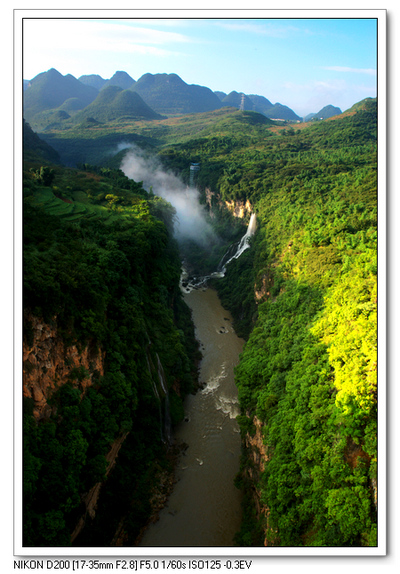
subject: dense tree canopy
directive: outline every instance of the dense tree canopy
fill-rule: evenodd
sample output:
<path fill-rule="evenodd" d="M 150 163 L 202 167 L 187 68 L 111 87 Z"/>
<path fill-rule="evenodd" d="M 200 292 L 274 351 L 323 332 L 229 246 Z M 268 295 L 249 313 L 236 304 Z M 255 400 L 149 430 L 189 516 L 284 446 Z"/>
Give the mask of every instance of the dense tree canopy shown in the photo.
<path fill-rule="evenodd" d="M 250 202 L 257 215 L 258 230 L 252 241 L 252 248 L 228 266 L 226 277 L 214 283 L 224 303 L 235 315 L 237 331 L 248 339 L 236 372 L 242 414 L 239 418 L 243 438 L 254 433 L 253 418 L 261 421 L 268 458 L 256 484 L 249 477 L 253 465 L 251 456 L 244 453 L 239 484 L 250 492 L 258 488 L 266 513 L 257 523 L 251 516 L 248 496 L 242 530 L 236 540 L 241 545 L 267 544 L 289 546 L 352 546 L 376 544 L 376 510 L 377 316 L 377 163 L 375 102 L 369 101 L 356 113 L 301 129 L 289 127 L 262 135 L 252 129 L 244 143 L 238 124 L 234 134 L 227 129 L 221 134 L 194 140 L 189 145 L 169 147 L 162 155 L 176 170 L 191 157 L 202 164 L 200 186 L 209 176 L 221 201 Z M 258 292 L 259 302 L 255 302 L 254 289 Z"/>
<path fill-rule="evenodd" d="M 71 533 L 84 510 L 80 497 L 105 476 L 106 464 L 105 456 L 116 439 L 127 434 L 121 459 L 129 466 L 128 478 L 114 476 L 106 498 L 118 496 L 111 511 L 99 512 L 100 529 L 106 545 L 110 543 L 121 516 L 130 508 L 135 514 L 137 493 L 129 496 L 126 491 L 140 489 L 143 507 L 140 516 L 129 534 L 133 540 L 148 516 L 155 464 L 164 464 L 163 424 L 158 401 L 166 399 L 154 394 L 154 384 L 160 384 L 155 373 L 148 369 L 149 360 L 156 364 L 157 355 L 162 362 L 175 409 L 170 413 L 175 423 L 182 415 L 182 399 L 195 383 L 194 362 L 197 351 L 189 312 L 182 300 L 179 288 L 180 264 L 177 247 L 168 230 L 174 213 L 169 204 L 150 198 L 141 185 L 129 180 L 120 172 L 99 170 L 85 166 L 83 172 L 55 168 L 51 183 L 36 175 L 49 172 L 43 168 L 26 171 L 24 215 L 24 286 L 25 336 L 28 340 L 32 333 L 30 322 L 32 314 L 56 326 L 66 345 L 100 347 L 105 353 L 105 376 L 77 369 L 71 371 L 69 383 L 61 387 L 48 399 L 53 408 L 53 415 L 37 424 L 32 417 L 32 406 L 27 400 L 24 439 L 24 544 L 31 546 L 69 545 Z M 79 383 L 91 374 L 92 384 L 85 392 Z M 121 489 L 121 479 L 127 484 Z M 180 395 L 171 389 L 180 389 Z"/>
<path fill-rule="evenodd" d="M 255 112 L 222 112 L 204 115 L 202 122 L 190 116 L 158 127 L 130 126 L 126 134 L 158 149 L 163 165 L 189 182 L 189 164 L 194 161 L 202 165 L 196 180 L 206 205 L 206 187 L 213 192 L 209 220 L 221 239 L 203 251 L 197 246 L 185 245 L 183 253 L 200 272 L 214 270 L 228 244 L 236 242 L 245 228 L 233 224 L 224 204 L 249 202 L 257 216 L 257 231 L 244 255 L 230 264 L 224 278 L 214 282 L 224 305 L 233 312 L 237 332 L 247 340 L 236 374 L 241 410 L 239 420 L 244 446 L 238 485 L 245 491 L 244 521 L 236 541 L 238 545 L 320 546 L 374 546 L 377 540 L 377 148 L 376 101 L 368 100 L 344 116 L 307 125 L 274 125 Z M 112 440 L 130 430 L 120 463 L 110 477 L 99 515 L 81 541 L 108 544 L 127 499 L 135 510 L 127 518 L 132 538 L 149 512 L 149 489 L 155 460 L 162 460 L 159 415 L 146 354 L 150 337 L 153 364 L 158 354 L 165 368 L 170 389 L 177 379 L 184 393 L 191 389 L 196 351 L 191 322 L 178 290 L 180 262 L 176 243 L 172 239 L 174 208 L 109 165 L 94 167 L 85 163 L 116 139 L 102 128 L 101 137 L 83 136 L 91 142 L 87 152 L 76 134 L 51 134 L 66 158 L 82 157 L 78 171 L 54 166 L 51 172 L 36 164 L 27 165 L 24 187 L 25 209 L 25 307 L 48 321 L 55 317 L 66 338 L 84 343 L 90 340 L 107 349 L 106 373 L 83 396 L 78 383 L 83 373 L 74 373 L 70 383 L 53 396 L 59 416 L 36 426 L 27 403 L 25 443 L 26 538 L 28 545 L 68 544 L 68 535 L 80 510 L 80 494 L 105 473 L 104 456 Z M 255 432 L 255 422 L 260 425 L 267 455 L 262 469 L 256 468 L 245 444 Z M 182 415 L 180 398 L 170 390 L 176 420 Z M 251 501 L 256 490 L 265 511 L 257 515 Z M 51 498 L 44 501 L 47 485 L 58 485 Z M 106 527 L 100 517 L 113 516 Z"/>

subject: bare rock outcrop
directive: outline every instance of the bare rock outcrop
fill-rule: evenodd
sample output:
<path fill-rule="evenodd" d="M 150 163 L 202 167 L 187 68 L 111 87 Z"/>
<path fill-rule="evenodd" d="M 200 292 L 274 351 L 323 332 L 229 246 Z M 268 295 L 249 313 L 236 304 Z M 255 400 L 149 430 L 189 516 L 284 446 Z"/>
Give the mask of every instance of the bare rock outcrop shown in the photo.
<path fill-rule="evenodd" d="M 226 201 L 225 204 L 226 208 L 236 217 L 242 219 L 247 215 L 249 215 L 253 212 L 253 208 L 249 200 L 245 202 L 239 201 L 232 201 L 230 202 Z"/>
<path fill-rule="evenodd" d="M 30 398 L 34 401 L 33 414 L 37 421 L 50 415 L 51 411 L 48 401 L 55 390 L 67 382 L 78 378 L 83 391 L 92 384 L 93 374 L 104 375 L 104 352 L 93 345 L 89 344 L 78 349 L 77 344 L 66 345 L 63 338 L 60 334 L 55 320 L 50 324 L 33 315 L 29 315 L 30 332 L 29 337 L 24 337 L 23 348 L 23 393 L 24 397 Z"/>

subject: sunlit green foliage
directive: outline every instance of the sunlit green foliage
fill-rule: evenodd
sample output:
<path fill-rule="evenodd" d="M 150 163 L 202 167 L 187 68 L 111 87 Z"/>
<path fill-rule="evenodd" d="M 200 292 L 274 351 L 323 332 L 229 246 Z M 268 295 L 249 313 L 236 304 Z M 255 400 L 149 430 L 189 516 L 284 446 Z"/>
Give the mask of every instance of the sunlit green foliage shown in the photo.
<path fill-rule="evenodd" d="M 269 544 L 288 546 L 349 546 L 376 545 L 376 476 L 377 340 L 376 245 L 377 232 L 376 127 L 375 103 L 371 100 L 363 111 L 334 121 L 321 122 L 301 131 L 291 128 L 248 138 L 247 144 L 242 143 L 241 133 L 194 140 L 187 146 L 177 146 L 163 153 L 165 160 L 178 169 L 190 155 L 203 166 L 207 176 L 213 165 L 213 189 L 226 201 L 250 201 L 257 214 L 258 231 L 252 241 L 252 248 L 230 265 L 225 278 L 215 283 L 223 302 L 232 312 L 240 332 L 248 339 L 236 372 L 242 415 L 238 418 L 243 437 L 252 432 L 253 416 L 262 421 L 268 459 L 257 483 L 252 485 L 246 470 L 252 467 L 252 457 L 244 458 L 240 482 L 250 493 L 255 486 L 268 513 L 259 519 Z M 259 527 L 246 509 L 246 519 L 236 541 L 239 545 L 260 544 Z M 255 305 L 254 288 L 259 292 L 260 302 Z"/>
<path fill-rule="evenodd" d="M 264 522 L 268 544 L 288 546 L 351 546 L 376 545 L 376 500 L 372 494 L 376 483 L 377 332 L 376 237 L 376 157 L 373 147 L 365 143 L 374 127 L 373 120 L 368 116 L 353 122 L 362 128 L 339 154 L 347 159 L 339 174 L 332 175 L 329 166 L 336 156 L 336 141 L 345 142 L 349 121 L 317 126 L 305 136 L 311 144 L 320 141 L 326 147 L 317 169 L 311 165 L 311 152 L 307 152 L 311 169 L 282 182 L 282 191 L 271 185 L 270 194 L 255 204 L 261 228 L 256 243 L 255 265 L 259 279 L 270 278 L 268 296 L 258 307 L 258 318 L 237 369 L 237 381 L 242 409 L 250 419 L 255 415 L 264 422 L 264 435 L 269 458 L 259 484 L 262 500 L 270 512 Z M 242 433 L 248 432 L 248 425 L 242 424 Z M 323 134 L 326 140 L 313 140 Z M 360 148 L 353 147 L 359 137 Z M 316 150 L 315 161 L 321 152 Z"/>
<path fill-rule="evenodd" d="M 198 185 L 203 192 L 206 186 L 216 193 L 213 223 L 228 244 L 236 240 L 240 230 L 226 232 L 231 223 L 218 212 L 218 202 L 250 202 L 257 215 L 257 232 L 248 251 L 229 265 L 225 278 L 215 283 L 224 304 L 232 311 L 239 334 L 248 339 L 235 374 L 242 413 L 238 419 L 243 437 L 254 432 L 254 416 L 261 420 L 267 459 L 258 479 L 250 479 L 253 461 L 244 453 L 238 485 L 245 489 L 246 513 L 235 543 L 245 546 L 268 544 L 287 546 L 376 546 L 377 408 L 377 214 L 376 101 L 370 100 L 344 117 L 303 127 L 270 125 L 256 114 L 225 110 L 149 124 L 103 126 L 84 132 L 80 141 L 76 131 L 48 134 L 66 158 L 85 163 L 101 151 L 105 153 L 125 135 L 157 148 L 163 164 L 188 182 L 190 161 L 199 161 Z M 33 310 L 57 319 L 67 335 L 83 340 L 91 337 L 109 349 L 107 374 L 80 403 L 72 391 L 65 401 L 65 424 L 78 419 L 76 409 L 81 409 L 80 424 L 65 430 L 76 448 L 78 475 L 59 487 L 71 510 L 77 502 L 76 491 L 102 473 L 105 447 L 116 434 L 131 429 L 119 464 L 109 481 L 120 486 L 109 490 L 101 503 L 105 516 L 113 516 L 108 526 L 97 517 L 82 542 L 100 540 L 107 544 L 130 493 L 135 492 L 135 512 L 127 518 L 133 533 L 148 510 L 149 481 L 153 468 L 148 462 L 148 451 L 160 444 L 158 414 L 143 352 L 148 331 L 161 359 L 170 385 L 178 372 L 182 388 L 190 388 L 190 357 L 195 357 L 196 346 L 189 342 L 190 322 L 175 291 L 178 268 L 175 245 L 168 240 L 174 214 L 172 208 L 126 179 L 120 171 L 82 165 L 78 173 L 55 169 L 55 179 L 46 187 L 30 175 L 24 185 L 27 225 L 26 295 Z M 64 438 L 57 439 L 53 420 L 43 427 L 43 443 L 55 462 L 49 470 L 36 450 L 28 417 L 26 443 L 26 493 L 37 498 L 41 477 L 53 471 L 56 484 L 63 466 Z M 39 522 L 46 541 L 65 543 L 65 507 L 58 502 L 41 515 L 26 519 L 28 532 L 35 532 Z M 253 489 L 257 489 L 267 513 L 258 517 L 250 504 Z M 182 416 L 180 398 L 171 394 L 172 411 L 177 420 Z M 208 266 L 220 248 L 206 252 Z M 197 249 L 195 263 L 200 267 L 204 253 Z M 175 319 L 185 316 L 179 330 L 172 327 Z"/>

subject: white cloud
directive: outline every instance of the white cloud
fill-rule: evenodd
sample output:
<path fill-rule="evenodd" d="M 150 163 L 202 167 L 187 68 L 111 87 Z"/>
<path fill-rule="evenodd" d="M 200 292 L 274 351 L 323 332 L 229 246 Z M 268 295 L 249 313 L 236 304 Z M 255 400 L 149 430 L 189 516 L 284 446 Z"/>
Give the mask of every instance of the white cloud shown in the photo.
<path fill-rule="evenodd" d="M 260 34 L 267 34 L 264 26 L 258 24 L 246 23 L 230 23 L 218 22 L 217 25 L 227 30 L 245 32 Z"/>
<path fill-rule="evenodd" d="M 323 69 L 333 71 L 349 73 L 358 73 L 370 75 L 376 76 L 376 70 L 371 68 L 355 68 L 340 66 L 325 66 L 321 68 Z"/>
<path fill-rule="evenodd" d="M 118 61 L 118 68 L 126 62 L 130 55 L 150 56 L 164 58 L 168 56 L 176 56 L 180 46 L 186 45 L 190 40 L 188 36 L 169 30 L 159 30 L 149 27 L 143 28 L 130 21 L 123 22 L 100 20 L 58 19 L 26 19 L 24 23 L 24 77 L 32 78 L 38 73 L 55 66 L 61 73 L 72 73 L 76 75 L 76 69 L 85 74 L 81 69 L 86 62 L 86 69 L 106 69 L 106 63 L 113 59 Z"/>
<path fill-rule="evenodd" d="M 24 26 L 24 44 L 26 48 L 25 58 L 35 58 L 35 54 L 44 53 L 50 54 L 59 50 L 74 52 L 81 50 L 86 51 L 133 53 L 149 53 L 157 55 L 164 55 L 168 53 L 167 46 L 186 43 L 191 40 L 182 34 L 168 31 L 107 22 L 103 21 L 92 21 L 60 19 L 44 20 L 27 20 Z"/>
<path fill-rule="evenodd" d="M 114 46 L 130 44 L 152 44 L 163 45 L 175 43 L 185 43 L 190 41 L 190 38 L 180 33 L 154 29 L 155 28 L 144 28 L 126 23 L 114 23 L 98 21 L 79 21 L 85 28 L 85 33 L 88 33 L 94 40 L 102 40 L 108 45 Z"/>
<path fill-rule="evenodd" d="M 227 30 L 230 30 L 236 32 L 242 32 L 278 38 L 285 38 L 294 32 L 300 30 L 294 26 L 288 25 L 284 26 L 270 23 L 260 24 L 256 24 L 249 22 L 221 22 L 223 21 L 215 23 L 219 26 Z"/>
<path fill-rule="evenodd" d="M 330 92 L 341 91 L 345 89 L 347 84 L 343 81 L 339 80 L 337 81 L 315 81 L 313 84 L 314 89 L 318 91 L 322 91 L 324 92 L 328 91 Z"/>

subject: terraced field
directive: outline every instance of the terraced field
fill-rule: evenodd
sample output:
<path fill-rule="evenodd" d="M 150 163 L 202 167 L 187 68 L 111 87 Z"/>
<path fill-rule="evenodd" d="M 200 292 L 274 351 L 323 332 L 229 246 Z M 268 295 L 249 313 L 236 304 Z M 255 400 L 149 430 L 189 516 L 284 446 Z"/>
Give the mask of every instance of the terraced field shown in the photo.
<path fill-rule="evenodd" d="M 65 221 L 74 222 L 78 221 L 82 218 L 96 218 L 105 223 L 110 223 L 122 217 L 129 217 L 130 213 L 126 210 L 117 210 L 111 209 L 106 205 L 95 204 L 89 194 L 82 190 L 69 191 L 66 197 L 58 197 L 59 192 L 49 187 L 40 187 L 30 198 L 30 203 L 34 206 L 40 207 L 50 214 L 59 217 Z M 104 186 L 109 194 L 113 190 L 108 186 Z"/>

